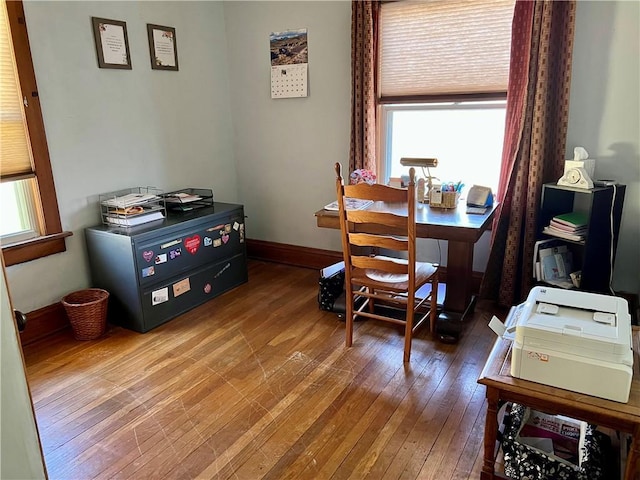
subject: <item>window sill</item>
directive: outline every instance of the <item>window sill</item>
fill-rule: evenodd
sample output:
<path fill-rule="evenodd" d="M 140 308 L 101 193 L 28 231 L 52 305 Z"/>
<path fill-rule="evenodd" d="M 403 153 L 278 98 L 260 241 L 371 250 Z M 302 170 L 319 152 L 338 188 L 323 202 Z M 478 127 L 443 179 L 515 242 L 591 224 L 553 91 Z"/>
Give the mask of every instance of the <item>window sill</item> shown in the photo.
<path fill-rule="evenodd" d="M 55 234 L 47 235 L 34 239 L 3 246 L 2 251 L 6 267 L 26 262 L 54 254 L 66 251 L 65 238 L 74 234 L 71 232 L 62 232 Z"/>

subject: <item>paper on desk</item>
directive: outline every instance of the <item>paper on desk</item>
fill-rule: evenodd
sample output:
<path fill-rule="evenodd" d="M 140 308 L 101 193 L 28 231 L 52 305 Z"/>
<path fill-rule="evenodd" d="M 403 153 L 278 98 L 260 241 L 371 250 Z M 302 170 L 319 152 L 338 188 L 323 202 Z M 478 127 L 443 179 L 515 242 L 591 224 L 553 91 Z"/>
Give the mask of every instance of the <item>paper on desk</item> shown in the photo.
<path fill-rule="evenodd" d="M 508 340 L 514 340 L 515 336 L 515 331 L 517 326 L 519 315 L 521 311 L 522 305 L 519 305 L 511 308 L 504 323 L 494 315 L 491 319 L 488 325 L 495 334 L 499 337 Z"/>

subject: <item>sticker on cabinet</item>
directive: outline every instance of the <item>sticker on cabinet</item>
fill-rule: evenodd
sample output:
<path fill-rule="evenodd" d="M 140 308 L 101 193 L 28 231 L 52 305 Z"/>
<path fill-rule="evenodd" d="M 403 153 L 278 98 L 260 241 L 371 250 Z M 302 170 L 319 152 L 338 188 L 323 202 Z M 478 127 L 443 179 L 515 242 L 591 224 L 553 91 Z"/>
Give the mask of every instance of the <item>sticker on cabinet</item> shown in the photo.
<path fill-rule="evenodd" d="M 173 291 L 174 297 L 177 297 L 189 291 L 190 291 L 190 278 L 186 278 L 182 280 L 173 284 Z"/>
<path fill-rule="evenodd" d="M 142 277 L 144 278 L 155 275 L 155 267 L 153 266 L 152 266 L 142 269 Z"/>
<path fill-rule="evenodd" d="M 191 237 L 186 238 L 184 243 L 187 250 L 190 254 L 195 255 L 200 246 L 201 241 L 201 237 L 197 234 L 196 234 Z"/>
<path fill-rule="evenodd" d="M 167 302 L 169 299 L 168 286 L 163 288 L 152 292 L 152 305 L 157 305 L 161 303 Z"/>

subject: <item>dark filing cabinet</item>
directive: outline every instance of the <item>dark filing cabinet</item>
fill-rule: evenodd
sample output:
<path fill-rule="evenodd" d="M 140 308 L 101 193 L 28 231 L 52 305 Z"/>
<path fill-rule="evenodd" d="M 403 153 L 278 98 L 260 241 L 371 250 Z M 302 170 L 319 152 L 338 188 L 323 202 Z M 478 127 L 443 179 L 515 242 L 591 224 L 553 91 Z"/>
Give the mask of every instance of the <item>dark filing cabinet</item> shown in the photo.
<path fill-rule="evenodd" d="M 165 219 L 130 228 L 103 225 L 87 228 L 85 232 L 93 286 L 110 291 L 109 322 L 140 332 L 145 332 L 247 281 L 247 268 L 243 205 L 216 202 L 209 206 L 182 213 L 169 213 Z"/>

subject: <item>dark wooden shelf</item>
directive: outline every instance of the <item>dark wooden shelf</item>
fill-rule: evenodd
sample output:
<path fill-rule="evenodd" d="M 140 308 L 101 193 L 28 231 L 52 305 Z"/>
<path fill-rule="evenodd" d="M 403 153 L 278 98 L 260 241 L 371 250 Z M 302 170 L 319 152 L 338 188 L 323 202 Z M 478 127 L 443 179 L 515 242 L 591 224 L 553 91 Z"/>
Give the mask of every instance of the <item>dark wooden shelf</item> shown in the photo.
<path fill-rule="evenodd" d="M 574 270 L 582 270 L 581 290 L 606 294 L 610 293 L 610 282 L 617 245 L 626 186 L 622 185 L 599 187 L 591 189 L 581 189 L 546 183 L 543 187 L 538 222 L 538 238 L 554 238 L 564 242 L 573 254 Z M 587 213 L 589 220 L 584 241 L 576 241 L 568 240 L 542 233 L 543 229 L 555 215 L 576 211 Z"/>

